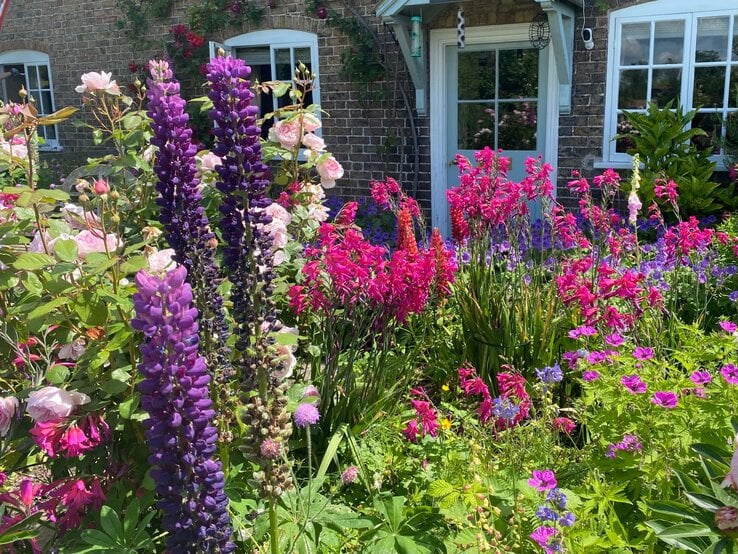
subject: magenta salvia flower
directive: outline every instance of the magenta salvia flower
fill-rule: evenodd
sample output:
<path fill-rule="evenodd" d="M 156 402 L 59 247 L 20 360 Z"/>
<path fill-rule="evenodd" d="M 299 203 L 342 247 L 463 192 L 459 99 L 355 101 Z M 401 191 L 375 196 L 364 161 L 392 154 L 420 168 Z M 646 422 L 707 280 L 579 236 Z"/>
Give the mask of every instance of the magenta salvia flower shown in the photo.
<path fill-rule="evenodd" d="M 654 354 L 653 348 L 647 347 L 636 347 L 633 352 L 633 356 L 637 359 L 643 361 L 653 358 Z"/>
<path fill-rule="evenodd" d="M 600 376 L 599 372 L 592 370 L 591 371 L 587 371 L 583 372 L 582 376 L 583 380 L 589 382 L 597 380 Z"/>
<path fill-rule="evenodd" d="M 311 403 L 300 403 L 297 407 L 294 413 L 294 422 L 296 426 L 302 428 L 307 426 L 316 424 L 320 418 L 320 414 L 316 406 Z"/>
<path fill-rule="evenodd" d="M 558 485 L 553 471 L 549 469 L 545 469 L 543 470 L 535 470 L 532 472 L 532 476 L 528 481 L 529 486 L 534 487 L 537 491 L 542 492 L 553 489 Z"/>
<path fill-rule="evenodd" d="M 359 471 L 357 467 L 352 465 L 348 467 L 342 472 L 341 477 L 342 482 L 344 485 L 348 485 L 354 482 L 358 477 L 358 471 Z"/>
<path fill-rule="evenodd" d="M 136 277 L 138 291 L 133 297 L 136 315 L 130 323 L 134 328 L 143 332 L 145 339 L 140 348 L 142 360 L 138 368 L 144 379 L 138 385 L 141 395 L 141 407 L 150 414 L 143 426 L 150 452 L 149 463 L 155 468 L 150 471 L 159 497 L 157 505 L 163 512 L 162 525 L 168 532 L 167 550 L 171 552 L 232 552 L 236 546 L 230 541 L 231 531 L 221 463 L 215 459 L 217 431 L 212 422 L 215 415 L 209 395 L 209 377 L 204 357 L 198 355 L 198 312 L 192 305 L 193 298 L 191 286 L 184 281 L 188 273 L 183 266 L 179 266 L 160 279 L 140 270 Z"/>
<path fill-rule="evenodd" d="M 690 376 L 690 380 L 696 385 L 703 385 L 708 384 L 713 380 L 709 372 L 705 370 L 704 371 L 698 370 L 693 372 Z"/>
<path fill-rule="evenodd" d="M 621 378 L 621 384 L 632 394 L 637 394 L 646 392 L 647 387 L 646 383 L 642 381 L 638 375 L 626 375 Z"/>
<path fill-rule="evenodd" d="M 670 409 L 677 407 L 678 400 L 677 396 L 674 392 L 668 391 L 657 391 L 652 395 L 651 402 L 655 405 Z"/>
<path fill-rule="evenodd" d="M 721 329 L 728 333 L 735 333 L 738 329 L 738 325 L 732 322 L 727 320 L 719 321 L 719 325 Z"/>
<path fill-rule="evenodd" d="M 723 366 L 720 371 L 723 377 L 728 384 L 738 385 L 738 367 L 731 363 Z"/>

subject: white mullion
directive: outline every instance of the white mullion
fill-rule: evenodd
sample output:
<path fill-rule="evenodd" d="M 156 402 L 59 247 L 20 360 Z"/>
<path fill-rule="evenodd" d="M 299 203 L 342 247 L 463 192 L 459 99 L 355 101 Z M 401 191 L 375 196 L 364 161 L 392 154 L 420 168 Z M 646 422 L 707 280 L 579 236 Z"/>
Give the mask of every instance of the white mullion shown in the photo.
<path fill-rule="evenodd" d="M 696 23 L 697 17 L 695 13 L 689 18 L 685 18 L 685 35 L 684 39 L 685 55 L 686 60 L 684 73 L 686 73 L 683 83 L 683 100 L 682 105 L 688 110 L 694 109 L 694 87 L 696 72 L 696 42 L 697 38 L 696 27 Z"/>
<path fill-rule="evenodd" d="M 646 99 L 646 107 L 652 101 L 651 94 L 653 83 L 653 66 L 654 60 L 655 38 L 655 29 L 656 21 L 651 19 L 650 24 L 649 51 L 648 56 L 647 84 Z"/>
<path fill-rule="evenodd" d="M 269 47 L 270 57 L 271 73 L 271 77 L 273 81 L 278 81 L 276 67 L 276 49 L 274 45 L 270 43 Z M 278 99 L 276 95 L 272 93 L 273 112 L 276 112 L 278 108 Z"/>

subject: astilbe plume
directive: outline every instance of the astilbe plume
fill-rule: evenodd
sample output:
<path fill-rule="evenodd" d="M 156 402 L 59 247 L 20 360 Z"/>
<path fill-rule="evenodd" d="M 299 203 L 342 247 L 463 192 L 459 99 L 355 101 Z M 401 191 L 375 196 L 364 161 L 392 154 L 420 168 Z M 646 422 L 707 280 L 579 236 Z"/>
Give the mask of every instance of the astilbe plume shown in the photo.
<path fill-rule="evenodd" d="M 272 260 L 272 239 L 266 229 L 271 221 L 266 209 L 272 202 L 267 193 L 270 172 L 261 157 L 260 129 L 257 125 L 258 107 L 252 104 L 254 93 L 249 89 L 251 69 L 240 60 L 227 56 L 213 58 L 206 68 L 210 91 L 208 95 L 214 106 L 209 115 L 216 125 L 213 131 L 215 142 L 213 151 L 224 162 L 215 168 L 218 175 L 216 187 L 222 194 L 220 226 L 224 242 L 223 261 L 232 284 L 231 296 L 237 336 L 236 347 L 240 355 L 241 377 L 248 389 L 256 388 L 258 368 L 265 360 L 253 350 L 267 351 L 266 344 L 252 344 L 259 341 L 262 327 L 265 335 L 271 331 L 276 312 L 272 298 L 273 265 Z"/>
<path fill-rule="evenodd" d="M 159 218 L 165 229 L 165 237 L 175 253 L 174 259 L 186 268 L 200 314 L 201 338 L 208 351 L 210 369 L 219 384 L 218 390 L 227 393 L 227 381 L 232 375 L 226 342 L 229 332 L 224 315 L 222 298 L 218 292 L 218 270 L 214 260 L 215 235 L 211 230 L 202 203 L 195 158 L 197 147 L 192 138 L 192 130 L 188 127 L 189 115 L 185 112 L 186 102 L 180 95 L 180 86 L 166 61 L 150 61 L 151 78 L 147 81 L 148 114 L 152 121 L 152 144 L 158 148 L 153 166 L 158 179 L 156 186 L 159 196 L 156 202 L 160 209 Z M 227 402 L 224 396 L 220 402 Z"/>
<path fill-rule="evenodd" d="M 137 293 L 132 296 L 136 315 L 131 323 L 134 328 L 143 332 L 145 338 L 140 348 L 142 360 L 138 367 L 144 379 L 138 385 L 142 395 L 141 405 L 150 415 L 143 425 L 150 452 L 149 462 L 154 468 L 151 472 L 159 499 L 157 505 L 163 512 L 162 526 L 168 531 L 167 548 L 169 552 L 232 552 L 236 546 L 230 541 L 231 531 L 221 463 L 215 459 L 217 431 L 212 422 L 215 415 L 209 395 L 209 379 L 205 359 L 198 354 L 198 340 L 197 309 L 192 306 L 192 288 L 185 281 L 187 270 L 179 266 L 160 279 L 141 271 L 136 275 Z"/>

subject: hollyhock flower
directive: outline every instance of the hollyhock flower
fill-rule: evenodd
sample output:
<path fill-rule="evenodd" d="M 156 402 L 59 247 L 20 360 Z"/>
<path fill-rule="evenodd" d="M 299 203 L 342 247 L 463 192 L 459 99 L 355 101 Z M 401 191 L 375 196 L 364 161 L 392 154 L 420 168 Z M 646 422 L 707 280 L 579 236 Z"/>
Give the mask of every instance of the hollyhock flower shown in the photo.
<path fill-rule="evenodd" d="M 18 400 L 13 396 L 0 398 L 0 437 L 5 437 L 9 431 L 12 420 L 18 409 Z"/>
<path fill-rule="evenodd" d="M 657 391 L 652 395 L 651 402 L 655 405 L 670 409 L 677 407 L 678 399 L 675 393 L 670 391 Z"/>
<path fill-rule="evenodd" d="M 330 156 L 325 159 L 320 161 L 315 165 L 320 177 L 321 185 L 325 188 L 332 188 L 335 184 L 336 180 L 342 178 L 344 174 L 344 170 L 338 161 L 332 156 Z"/>
<path fill-rule="evenodd" d="M 569 418 L 565 417 L 558 417 L 553 419 L 552 424 L 554 429 L 558 431 L 562 432 L 566 434 L 571 434 L 576 428 L 576 423 Z"/>
<path fill-rule="evenodd" d="M 636 347 L 633 352 L 633 356 L 637 359 L 643 361 L 648 360 L 653 358 L 654 352 L 653 348 L 647 347 Z"/>
<path fill-rule="evenodd" d="M 596 371 L 592 370 L 588 371 L 583 372 L 582 377 L 584 381 L 590 382 L 599 379 L 600 375 L 600 373 Z"/>
<path fill-rule="evenodd" d="M 719 325 L 722 330 L 728 333 L 735 333 L 738 329 L 738 325 L 730 321 L 724 320 L 719 322 Z"/>
<path fill-rule="evenodd" d="M 95 72 L 84 73 L 81 77 L 82 84 L 74 88 L 77 93 L 94 93 L 98 91 L 112 95 L 120 95 L 120 90 L 115 80 L 111 80 L 112 73 L 107 73 L 103 71 L 99 73 Z"/>
<path fill-rule="evenodd" d="M 698 371 L 693 372 L 690 376 L 690 380 L 696 385 L 704 385 L 708 384 L 712 381 L 712 377 L 708 370 Z"/>
<path fill-rule="evenodd" d="M 621 378 L 621 384 L 632 394 L 638 394 L 646 392 L 647 387 L 646 383 L 641 380 L 639 376 L 634 374 L 635 375 L 626 375 Z"/>
<path fill-rule="evenodd" d="M 341 477 L 342 482 L 344 485 L 348 485 L 354 482 L 358 477 L 358 467 L 352 465 L 347 468 L 342 472 Z"/>
<path fill-rule="evenodd" d="M 529 486 L 536 489 L 539 492 L 544 492 L 553 489 L 558 485 L 553 471 L 549 469 L 545 469 L 543 470 L 535 470 L 532 472 L 532 476 L 528 481 Z"/>
<path fill-rule="evenodd" d="M 122 240 L 113 233 L 109 233 L 103 238 L 98 232 L 94 232 L 90 230 L 83 230 L 77 235 L 72 237 L 77 245 L 78 254 L 81 259 L 85 259 L 88 254 L 95 252 L 101 253 L 106 252 L 112 253 L 123 246 Z"/>
<path fill-rule="evenodd" d="M 294 413 L 293 421 L 297 427 L 303 428 L 309 425 L 314 425 L 320 420 L 320 414 L 317 408 L 314 404 L 305 402 L 298 405 Z"/>
<path fill-rule="evenodd" d="M 75 391 L 68 391 L 52 386 L 48 386 L 39 390 L 31 392 L 28 397 L 26 407 L 26 411 L 33 420 L 37 422 L 45 422 L 69 416 L 76 410 L 77 406 L 85 404 L 90 402 L 90 398 L 85 394 Z"/>
<path fill-rule="evenodd" d="M 738 385 L 738 367 L 732 363 L 730 364 L 726 364 L 720 369 L 721 374 L 726 382 L 734 385 Z"/>
<path fill-rule="evenodd" d="M 209 380 L 205 359 L 198 354 L 198 310 L 192 307 L 193 294 L 190 285 L 184 282 L 188 271 L 181 265 L 160 279 L 140 270 L 136 276 L 137 293 L 132 296 L 136 315 L 131 322 L 133 328 L 143 332 L 145 339 L 140 343 L 141 361 L 138 367 L 143 379 L 138 385 L 141 395 L 141 407 L 150 415 L 142 424 L 150 452 L 149 463 L 155 468 L 150 471 L 159 498 L 157 505 L 163 512 L 162 527 L 168 531 L 167 550 L 173 552 L 207 551 L 232 552 L 236 546 L 230 541 L 231 533 L 227 508 L 228 499 L 224 492 L 225 480 L 220 462 L 215 458 L 218 434 L 213 422 L 215 415 L 209 391 Z"/>

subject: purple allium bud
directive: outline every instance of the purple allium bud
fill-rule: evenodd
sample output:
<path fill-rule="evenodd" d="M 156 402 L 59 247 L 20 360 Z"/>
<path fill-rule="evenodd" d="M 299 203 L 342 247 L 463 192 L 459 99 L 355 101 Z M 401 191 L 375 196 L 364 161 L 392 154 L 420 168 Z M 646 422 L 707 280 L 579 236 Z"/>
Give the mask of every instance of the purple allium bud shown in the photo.
<path fill-rule="evenodd" d="M 348 485 L 352 483 L 357 479 L 358 475 L 358 468 L 352 465 L 348 467 L 342 472 L 341 477 L 342 482 L 344 485 Z"/>
<path fill-rule="evenodd" d="M 303 403 L 298 405 L 294 413 L 294 421 L 295 425 L 301 428 L 305 427 L 308 425 L 314 425 L 319 421 L 320 415 L 316 406 L 311 403 Z"/>
<path fill-rule="evenodd" d="M 215 415 L 209 395 L 209 377 L 204 357 L 198 355 L 198 312 L 192 305 L 193 296 L 190 285 L 185 282 L 187 271 L 183 266 L 179 266 L 160 279 L 140 270 L 136 277 L 138 292 L 132 296 L 136 315 L 131 322 L 133 328 L 143 332 L 144 340 L 140 347 L 142 360 L 138 367 L 143 379 L 138 386 L 141 393 L 141 407 L 150 414 L 143 426 L 150 452 L 149 462 L 154 468 L 151 472 L 159 499 L 157 505 L 163 511 L 162 526 L 168 531 L 167 546 L 168 552 L 232 552 L 236 546 L 230 541 L 231 531 L 224 485 L 224 476 L 220 462 L 215 460 L 217 429 L 211 424 Z"/>

